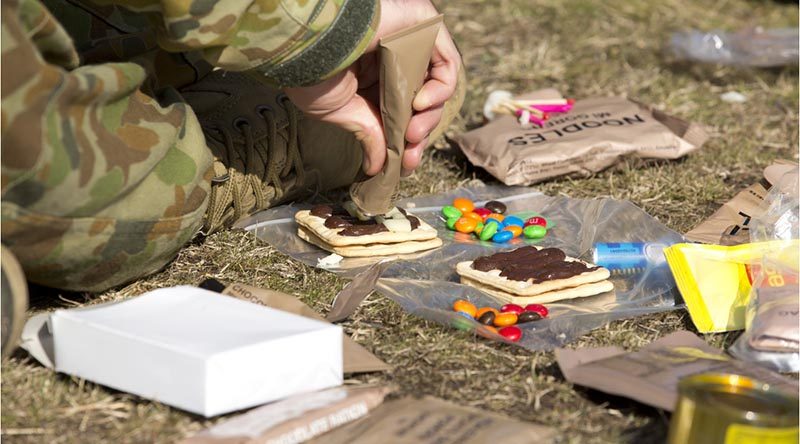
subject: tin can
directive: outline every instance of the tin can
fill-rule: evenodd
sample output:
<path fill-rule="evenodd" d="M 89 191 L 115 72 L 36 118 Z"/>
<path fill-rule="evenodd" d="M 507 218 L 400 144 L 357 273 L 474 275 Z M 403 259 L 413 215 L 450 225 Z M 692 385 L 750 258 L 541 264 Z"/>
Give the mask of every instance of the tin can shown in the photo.
<path fill-rule="evenodd" d="M 667 444 L 798 444 L 798 398 L 779 391 L 767 384 L 741 375 L 714 373 L 706 373 L 683 378 L 679 384 L 679 399 L 671 420 Z"/>
<path fill-rule="evenodd" d="M 642 272 L 648 267 L 663 266 L 666 262 L 663 251 L 668 245 L 660 243 L 630 242 L 623 243 L 595 243 L 593 250 L 593 262 L 608 269 L 615 274 L 632 274 Z"/>

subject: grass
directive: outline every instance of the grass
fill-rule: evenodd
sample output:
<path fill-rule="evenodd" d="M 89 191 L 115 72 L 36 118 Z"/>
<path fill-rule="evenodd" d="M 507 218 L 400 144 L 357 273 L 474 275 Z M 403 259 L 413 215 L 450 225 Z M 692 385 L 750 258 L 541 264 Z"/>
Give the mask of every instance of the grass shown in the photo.
<path fill-rule="evenodd" d="M 450 135 L 480 124 L 480 109 L 488 91 L 501 88 L 519 92 L 553 86 L 569 97 L 624 95 L 709 126 L 714 137 L 700 150 L 681 160 L 648 164 L 628 158 L 611 169 L 587 178 L 561 178 L 537 186 L 542 192 L 579 197 L 609 197 L 631 200 L 673 229 L 685 233 L 741 189 L 759 179 L 763 168 L 776 158 L 798 159 L 798 68 L 756 70 L 682 63 L 666 58 L 663 46 L 672 31 L 687 28 L 797 27 L 796 4 L 741 0 L 587 1 L 503 0 L 499 1 L 466 0 L 440 5 L 465 59 L 469 75 L 469 93 L 460 119 L 453 123 Z M 354 376 L 351 383 L 380 382 L 396 384 L 400 394 L 426 394 L 558 428 L 562 442 L 660 442 L 665 436 L 668 417 L 663 411 L 576 387 L 564 381 L 550 352 L 534 353 L 473 338 L 464 333 L 405 314 L 394 302 L 372 295 L 343 327 L 359 342 L 395 367 L 392 372 Z M 157 404 L 49 371 L 19 352 L 2 363 L 2 439 L 11 442 L 171 442 L 212 422 Z M 345 282 L 328 273 L 302 266 L 245 233 L 225 232 L 191 244 L 162 272 L 98 296 L 59 294 L 32 298 L 33 312 L 127 298 L 155 288 L 178 284 L 195 284 L 208 276 L 291 292 L 322 313 Z M 473 180 L 493 181 L 485 172 L 471 167 L 457 149 L 440 140 L 436 150 L 428 150 L 419 173 L 402 183 L 403 196 L 448 190 Z M 678 329 L 693 329 L 685 312 L 676 312 L 614 322 L 577 340 L 574 347 L 618 345 L 633 350 Z M 726 91 L 737 91 L 749 97 L 745 104 L 728 104 L 718 98 Z M 736 334 L 706 335 L 713 346 L 723 347 L 735 340 Z"/>

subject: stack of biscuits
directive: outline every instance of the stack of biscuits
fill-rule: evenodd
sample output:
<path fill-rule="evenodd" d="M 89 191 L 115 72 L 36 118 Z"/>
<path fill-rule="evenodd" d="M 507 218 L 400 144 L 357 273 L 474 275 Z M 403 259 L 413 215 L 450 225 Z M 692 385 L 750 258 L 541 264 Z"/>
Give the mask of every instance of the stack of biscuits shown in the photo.
<path fill-rule="evenodd" d="M 400 209 L 384 216 L 373 218 L 358 217 L 352 209 L 348 211 L 344 206 L 319 205 L 309 210 L 298 211 L 295 215 L 295 219 L 298 224 L 298 236 L 308 242 L 328 251 L 344 257 L 366 257 L 405 254 L 428 250 L 441 246 L 442 242 L 435 229 L 422 220 Z"/>
<path fill-rule="evenodd" d="M 504 252 L 478 258 L 473 261 L 459 262 L 456 267 L 462 283 L 479 289 L 504 301 L 520 305 L 535 303 L 548 303 L 569 299 L 591 296 L 614 290 L 614 284 L 608 280 L 610 273 L 607 269 L 566 255 L 562 250 L 555 248 L 543 248 L 535 246 L 526 246 L 508 252 Z"/>

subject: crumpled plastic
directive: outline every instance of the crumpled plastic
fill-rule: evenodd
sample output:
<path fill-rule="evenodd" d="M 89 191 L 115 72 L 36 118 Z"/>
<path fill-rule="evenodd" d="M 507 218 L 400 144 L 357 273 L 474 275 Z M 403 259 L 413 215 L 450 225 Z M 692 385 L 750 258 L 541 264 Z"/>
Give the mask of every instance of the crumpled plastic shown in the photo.
<path fill-rule="evenodd" d="M 756 363 L 783 372 L 800 372 L 800 353 L 796 326 L 800 307 L 800 286 L 798 282 L 800 271 L 800 260 L 798 256 L 797 241 L 800 237 L 800 193 L 798 178 L 800 171 L 795 168 L 785 174 L 778 183 L 774 184 L 764 201 L 767 208 L 765 212 L 751 221 L 750 228 L 751 242 L 773 241 L 785 245 L 765 255 L 753 272 L 753 285 L 745 315 L 746 330 L 728 351 L 739 359 Z"/>
<path fill-rule="evenodd" d="M 591 261 L 593 244 L 597 242 L 659 242 L 669 245 L 684 240 L 681 235 L 665 226 L 630 202 L 611 199 L 579 199 L 560 196 L 547 196 L 526 187 L 485 186 L 459 189 L 448 193 L 400 200 L 397 204 L 436 228 L 444 242 L 443 246 L 434 250 L 391 260 L 383 265 L 382 277 L 377 281 L 376 291 L 397 303 L 408 312 L 426 319 L 465 330 L 499 341 L 505 340 L 479 324 L 453 312 L 452 303 L 458 299 L 467 299 L 479 306 L 499 306 L 504 303 L 472 287 L 460 284 L 455 269 L 456 263 L 501 251 L 506 251 L 528 244 L 561 248 L 568 255 Z M 633 275 L 612 275 L 615 291 L 590 297 L 546 304 L 551 313 L 546 319 L 518 325 L 523 331 L 523 338 L 515 344 L 530 350 L 548 350 L 560 347 L 594 329 L 616 320 L 672 310 L 682 307 L 674 280 L 666 266 L 655 266 Z M 455 197 L 466 197 L 480 204 L 489 200 L 500 200 L 508 206 L 507 214 L 537 214 L 546 218 L 552 227 L 544 238 L 539 240 L 515 239 L 515 243 L 499 244 L 478 241 L 475 237 L 449 231 L 440 215 L 441 206 L 450 204 Z M 246 228 L 284 254 L 311 266 L 330 254 L 297 237 L 293 214 L 312 205 L 289 205 L 266 210 L 246 221 Z M 346 278 L 353 278 L 374 264 L 388 258 L 345 258 L 335 267 L 324 268 Z"/>

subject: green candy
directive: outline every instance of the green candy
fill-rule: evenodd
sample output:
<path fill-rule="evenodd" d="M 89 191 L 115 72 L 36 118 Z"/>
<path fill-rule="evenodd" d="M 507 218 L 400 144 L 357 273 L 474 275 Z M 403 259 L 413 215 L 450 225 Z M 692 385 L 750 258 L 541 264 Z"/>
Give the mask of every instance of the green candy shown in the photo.
<path fill-rule="evenodd" d="M 492 221 L 486 224 L 481 232 L 479 236 L 480 240 L 487 241 L 491 239 L 498 230 L 499 226 L 496 222 Z"/>
<path fill-rule="evenodd" d="M 460 219 L 460 215 L 455 217 L 451 217 L 447 219 L 446 224 L 448 228 L 449 229 L 455 231 L 455 226 L 456 222 Z"/>
<path fill-rule="evenodd" d="M 538 239 L 542 238 L 546 235 L 547 229 L 539 225 L 531 225 L 524 228 L 523 233 L 524 237 L 530 239 Z"/>
<path fill-rule="evenodd" d="M 444 206 L 442 209 L 442 213 L 445 217 L 446 219 L 459 218 L 462 216 L 462 212 L 458 209 L 453 206 Z"/>

